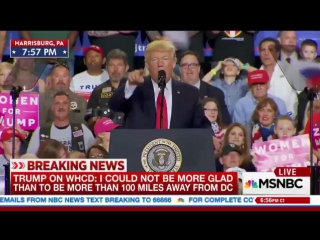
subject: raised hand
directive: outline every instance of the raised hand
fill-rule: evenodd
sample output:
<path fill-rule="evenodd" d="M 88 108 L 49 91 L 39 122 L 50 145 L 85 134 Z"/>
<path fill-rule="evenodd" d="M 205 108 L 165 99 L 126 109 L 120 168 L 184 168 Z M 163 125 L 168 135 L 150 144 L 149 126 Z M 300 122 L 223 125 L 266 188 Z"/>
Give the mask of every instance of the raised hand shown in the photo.
<path fill-rule="evenodd" d="M 144 72 L 141 68 L 141 70 L 135 70 L 129 73 L 128 76 L 129 84 L 130 86 L 134 86 L 142 84 L 144 81 L 144 76 L 143 78 Z"/>

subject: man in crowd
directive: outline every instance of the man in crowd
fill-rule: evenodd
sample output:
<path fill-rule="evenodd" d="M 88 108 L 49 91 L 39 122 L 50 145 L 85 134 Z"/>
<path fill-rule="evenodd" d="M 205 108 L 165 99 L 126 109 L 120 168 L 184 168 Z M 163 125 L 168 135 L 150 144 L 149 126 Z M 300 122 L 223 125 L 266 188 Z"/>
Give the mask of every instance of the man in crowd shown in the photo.
<path fill-rule="evenodd" d="M 242 155 L 240 147 L 232 143 L 225 145 L 222 149 L 221 156 L 219 159 L 220 162 L 223 167 L 223 171 L 227 171 L 227 169 L 239 167 L 241 165 L 242 161 Z"/>
<path fill-rule="evenodd" d="M 31 39 L 42 39 L 46 40 L 51 39 L 49 40 L 60 39 L 65 39 L 69 40 L 69 58 L 65 58 L 57 59 L 56 58 L 48 59 L 48 64 L 41 77 L 42 79 L 46 79 L 48 75 L 49 76 L 54 65 L 58 63 L 64 63 L 69 66 L 71 78 L 74 74 L 74 53 L 73 49 L 75 45 L 79 35 L 79 31 L 20 31 L 20 34 L 22 38 L 30 40 Z"/>
<path fill-rule="evenodd" d="M 132 70 L 134 69 L 134 65 L 135 45 L 135 40 L 137 35 L 137 31 L 88 31 L 88 33 L 89 39 L 91 44 L 94 45 L 98 46 L 102 48 L 105 54 L 107 54 L 113 49 L 120 49 L 126 53 L 128 58 L 128 65 L 131 71 Z"/>
<path fill-rule="evenodd" d="M 278 62 L 277 59 L 279 58 L 281 47 L 278 41 L 272 38 L 264 38 L 259 44 L 259 49 L 262 65 L 260 69 L 264 69 L 268 73 L 270 80 L 270 85 L 268 93 L 282 99 L 286 103 L 286 107 L 289 113 L 294 120 L 297 114 L 297 106 L 298 104 L 297 91 L 302 91 L 306 85 L 305 79 L 299 72 L 296 68 L 289 64 L 282 62 Z"/>
<path fill-rule="evenodd" d="M 95 139 L 91 131 L 83 124 L 75 122 L 75 123 L 70 122 L 70 113 L 71 103 L 70 98 L 68 94 L 64 92 L 57 92 L 53 97 L 52 106 L 51 106 L 54 117 L 52 123 L 47 126 L 41 126 L 36 129 L 32 135 L 27 152 L 31 154 L 36 154 L 40 145 L 40 141 L 48 139 L 55 139 L 59 141 L 65 145 L 69 152 L 76 151 L 82 152 L 84 153 L 95 143 Z"/>
<path fill-rule="evenodd" d="M 120 112 L 124 112 L 126 116 L 126 127 L 137 129 L 149 129 L 160 128 L 160 115 L 161 103 L 163 100 L 163 110 L 162 129 L 183 128 L 211 128 L 211 124 L 205 116 L 204 111 L 199 101 L 200 95 L 198 90 L 192 86 L 176 81 L 172 81 L 171 76 L 176 63 L 176 57 L 175 53 L 176 49 L 171 41 L 161 40 L 156 40 L 147 45 L 145 56 L 146 67 L 150 73 L 150 76 L 143 78 L 143 70 L 137 70 L 130 73 L 125 84 L 119 87 L 114 93 L 109 102 L 110 107 L 113 111 Z M 159 71 L 164 71 L 166 75 L 165 78 L 166 86 L 164 92 L 164 98 L 159 94 L 160 90 L 158 84 L 158 75 Z"/>
<path fill-rule="evenodd" d="M 80 73 L 76 75 L 72 78 L 70 86 L 70 90 L 80 95 L 87 101 L 90 97 L 92 92 L 95 88 L 109 79 L 108 73 L 101 68 L 105 65 L 106 59 L 102 48 L 92 45 L 84 50 L 84 63 L 87 67 L 87 70 Z"/>
<path fill-rule="evenodd" d="M 0 174 L 1 176 L 4 171 L 4 166 L 2 165 L 9 163 L 9 161 L 12 157 L 12 146 L 14 140 L 15 142 L 15 148 L 14 155 L 17 160 L 20 156 L 19 152 L 20 150 L 21 143 L 23 139 L 23 137 L 19 131 L 18 130 L 13 130 L 13 128 L 7 128 L 1 133 L 0 142 L 0 146 L 3 150 L 4 151 L 3 155 L 0 155 Z M 15 137 L 13 140 L 13 131 L 14 131 Z"/>
<path fill-rule="evenodd" d="M 202 65 L 204 62 L 204 47 L 203 43 L 204 39 L 204 32 L 202 31 L 187 31 L 189 38 L 189 43 L 188 50 L 193 51 L 198 53 L 199 64 Z M 146 33 L 151 41 L 162 38 L 163 32 L 164 31 L 146 31 Z M 181 57 L 183 50 L 177 50 L 176 52 L 177 58 L 177 62 L 180 63 Z M 180 72 L 179 65 L 178 63 L 174 70 L 175 74 L 180 77 Z M 203 76 L 202 70 L 200 73 L 201 77 Z"/>
<path fill-rule="evenodd" d="M 298 61 L 301 57 L 298 50 L 297 45 L 297 40 L 296 31 L 279 31 L 278 36 L 278 41 L 280 42 L 281 46 L 281 51 L 279 56 L 278 57 L 282 63 L 283 62 L 290 64 Z"/>
<path fill-rule="evenodd" d="M 201 100 L 207 97 L 213 98 L 217 100 L 220 104 L 220 109 L 222 114 L 221 118 L 224 125 L 229 125 L 231 122 L 231 118 L 227 107 L 225 103 L 225 97 L 224 93 L 220 89 L 200 80 L 200 70 L 201 68 L 199 58 L 196 52 L 188 51 L 182 53 L 180 63 L 181 79 L 182 81 L 194 86 L 200 90 L 200 96 Z"/>
<path fill-rule="evenodd" d="M 119 49 L 111 50 L 107 56 L 106 63 L 107 71 L 109 75 L 110 79 L 101 84 L 93 91 L 91 96 L 88 102 L 88 107 L 87 105 L 88 110 L 86 114 L 86 120 L 94 116 L 95 109 L 99 109 L 102 113 L 104 117 L 108 117 L 112 119 L 116 124 L 123 124 L 123 113 L 116 113 L 111 111 L 108 105 L 109 101 L 113 94 L 116 89 L 118 89 L 120 82 L 125 76 L 129 68 L 128 59 L 126 53 Z"/>
<path fill-rule="evenodd" d="M 251 120 L 253 112 L 258 102 L 268 97 L 274 100 L 278 107 L 279 113 L 282 115 L 286 115 L 287 111 L 285 103 L 282 99 L 268 93 L 268 89 L 270 84 L 268 73 L 264 70 L 256 70 L 248 73 L 248 83 L 250 90 L 245 97 L 241 98 L 236 104 L 234 109 L 233 122 L 237 122 L 245 125 L 252 124 Z"/>
<path fill-rule="evenodd" d="M 56 64 L 53 68 L 51 75 L 51 89 L 40 95 L 40 105 L 39 109 L 40 113 L 40 126 L 45 126 L 48 122 L 50 125 L 54 118 L 52 110 L 52 105 L 53 97 L 56 93 L 61 91 L 66 92 L 69 96 L 71 103 L 70 118 L 70 122 L 77 123 L 84 123 L 84 116 L 86 111 L 87 101 L 80 96 L 70 91 L 70 72 L 68 66 L 65 64 Z"/>

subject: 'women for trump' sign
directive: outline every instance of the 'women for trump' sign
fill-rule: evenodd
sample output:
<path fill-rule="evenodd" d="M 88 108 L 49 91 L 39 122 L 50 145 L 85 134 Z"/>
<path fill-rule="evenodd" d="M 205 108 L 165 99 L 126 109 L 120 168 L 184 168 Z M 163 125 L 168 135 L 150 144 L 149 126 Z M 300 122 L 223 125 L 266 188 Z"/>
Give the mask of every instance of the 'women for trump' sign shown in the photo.
<path fill-rule="evenodd" d="M 20 126 L 21 129 L 29 131 L 30 130 L 35 130 L 39 125 L 39 94 L 27 93 L 21 93 L 16 103 L 16 124 Z M 13 126 L 13 116 L 12 99 L 10 93 L 0 93 L 0 104 L 2 110 L 0 114 L 0 129 L 11 127 Z"/>
<path fill-rule="evenodd" d="M 308 166 L 309 161 L 310 149 L 310 144 L 309 135 L 305 134 L 305 135 L 296 136 L 291 138 L 283 139 L 272 140 L 265 142 L 253 143 L 253 149 L 254 153 L 258 160 L 256 167 L 258 172 L 269 172 L 273 171 L 277 167 L 304 167 Z"/>

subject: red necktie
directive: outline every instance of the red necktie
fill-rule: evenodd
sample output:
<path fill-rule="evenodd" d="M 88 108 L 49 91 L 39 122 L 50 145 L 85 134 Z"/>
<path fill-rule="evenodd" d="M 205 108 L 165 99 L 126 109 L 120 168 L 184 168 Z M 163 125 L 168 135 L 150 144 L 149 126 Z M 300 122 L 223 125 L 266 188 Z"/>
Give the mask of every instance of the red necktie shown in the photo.
<path fill-rule="evenodd" d="M 156 129 L 161 129 L 160 126 L 160 122 L 161 106 L 161 102 L 162 96 L 159 92 L 157 99 L 156 114 Z M 167 108 L 166 99 L 167 98 L 163 97 L 163 106 L 162 125 L 162 129 L 168 129 L 168 121 Z"/>

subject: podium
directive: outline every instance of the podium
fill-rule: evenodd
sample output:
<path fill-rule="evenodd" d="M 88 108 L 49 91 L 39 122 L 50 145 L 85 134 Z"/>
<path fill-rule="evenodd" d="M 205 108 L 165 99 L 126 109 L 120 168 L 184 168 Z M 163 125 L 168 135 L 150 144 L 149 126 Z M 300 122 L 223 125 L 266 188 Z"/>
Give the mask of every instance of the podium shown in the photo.
<path fill-rule="evenodd" d="M 145 129 L 117 129 L 111 132 L 109 158 L 122 158 L 127 159 L 127 171 L 131 172 L 216 172 L 212 134 L 212 129 L 173 129 L 167 130 Z"/>

